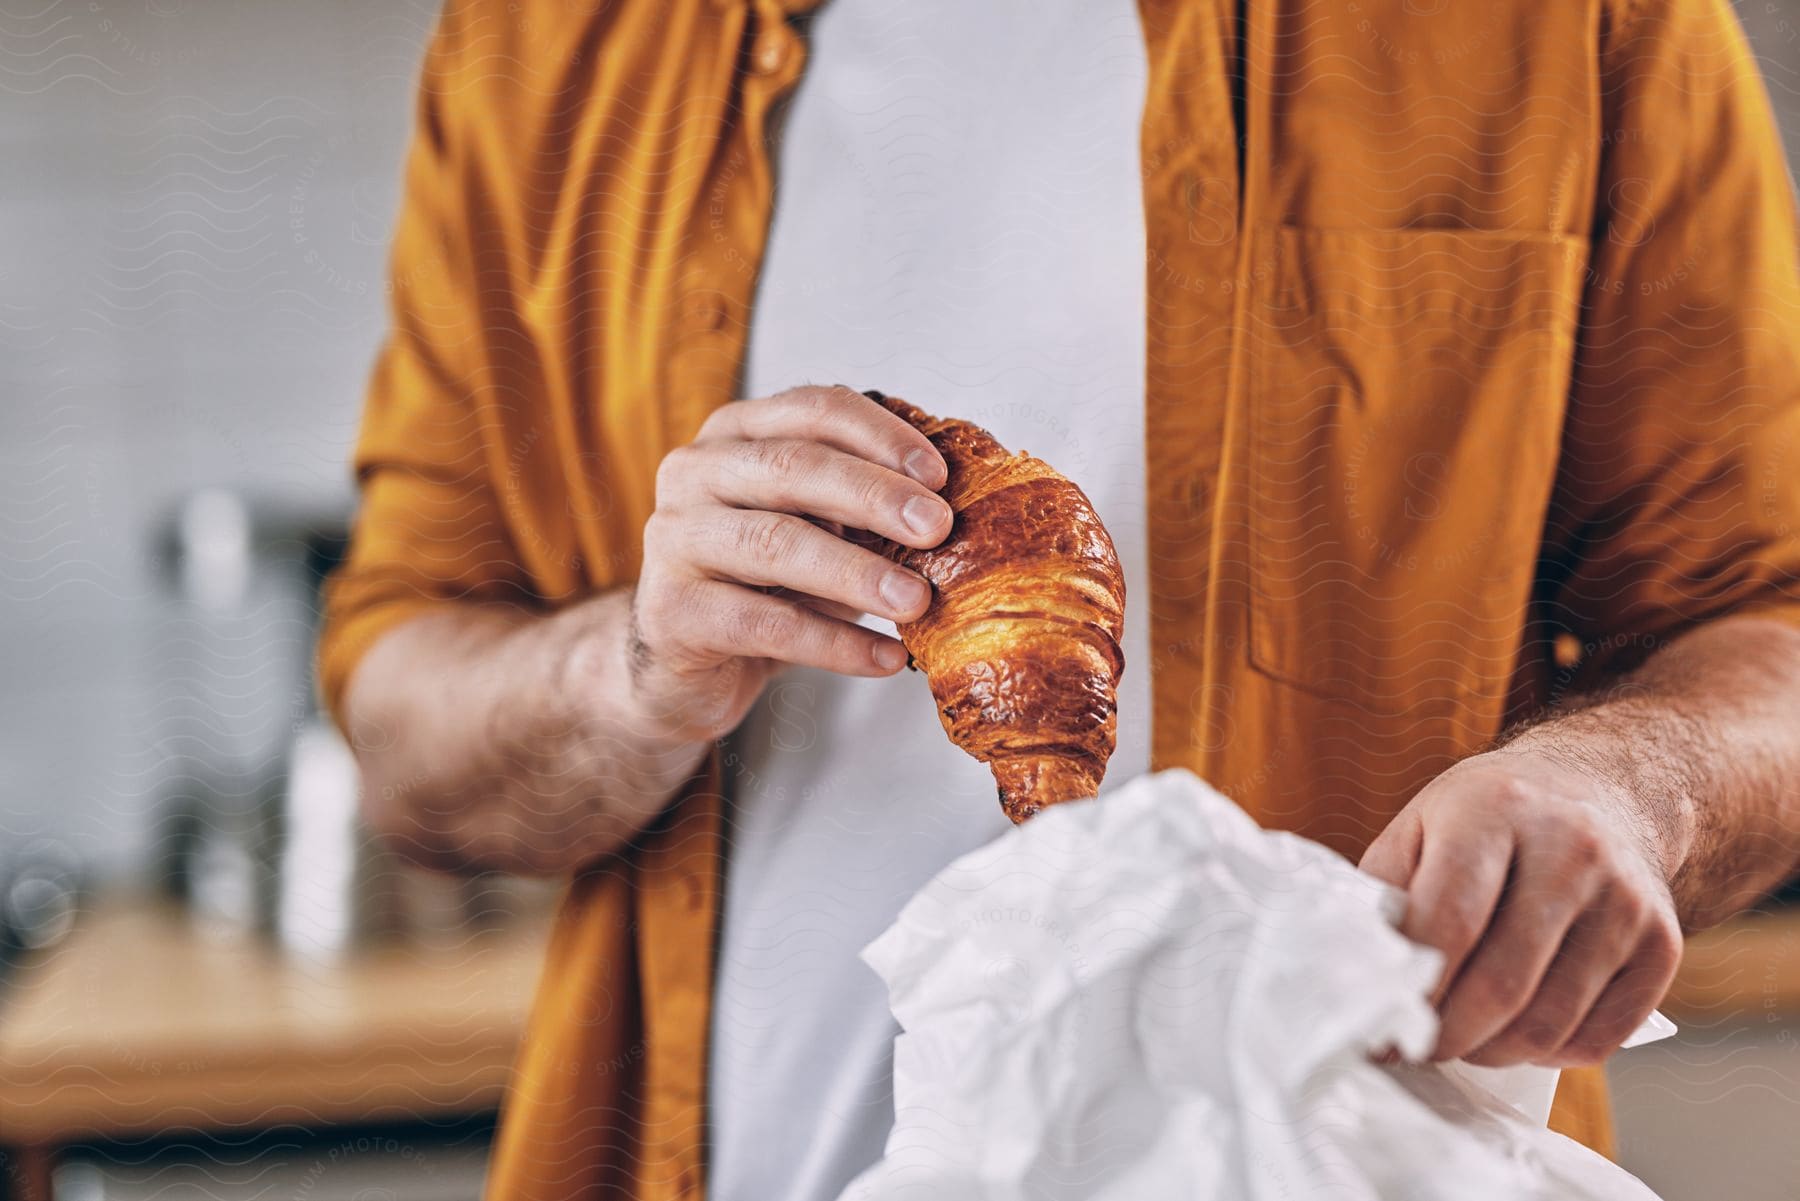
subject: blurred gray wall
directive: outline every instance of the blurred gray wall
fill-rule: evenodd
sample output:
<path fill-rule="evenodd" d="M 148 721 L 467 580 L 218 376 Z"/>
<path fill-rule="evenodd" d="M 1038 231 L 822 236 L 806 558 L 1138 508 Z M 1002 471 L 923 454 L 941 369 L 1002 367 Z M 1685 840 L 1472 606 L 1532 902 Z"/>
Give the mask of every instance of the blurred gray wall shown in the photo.
<path fill-rule="evenodd" d="M 165 563 L 153 537 L 180 496 L 201 485 L 223 485 L 324 510 L 350 503 L 345 461 L 372 352 L 384 324 L 383 269 L 418 57 L 437 7 L 420 1 L 0 0 L 0 596 L 0 849 L 48 838 L 66 840 L 105 869 L 122 866 L 143 843 L 151 803 L 168 778 L 171 758 L 278 741 L 290 707 L 267 647 L 306 616 L 266 591 L 244 598 L 223 656 L 199 643 L 219 634 L 170 617 Z M 203 667 L 244 703 L 219 726 L 170 704 L 170 676 Z"/>
<path fill-rule="evenodd" d="M 1762 68 L 1778 121 L 1781 126 L 1791 166 L 1800 155 L 1800 0 L 1734 0 L 1734 4 Z"/>
<path fill-rule="evenodd" d="M 227 485 L 326 509 L 349 502 L 345 461 L 373 348 L 384 324 L 382 273 L 418 55 L 436 9 L 421 0 L 258 2 L 241 0 L 0 0 L 0 547 L 0 844 L 65 839 L 106 867 L 130 862 L 173 755 L 277 744 L 298 702 L 270 686 L 282 665 L 259 662 L 264 636 L 304 620 L 274 595 L 250 597 L 211 672 L 243 706 L 217 719 L 170 702 L 169 676 L 207 658 L 195 625 L 169 620 L 160 551 L 151 537 L 178 497 L 201 485 Z M 1800 138 L 1800 0 L 1751 0 L 1741 7 L 1791 139 Z"/>

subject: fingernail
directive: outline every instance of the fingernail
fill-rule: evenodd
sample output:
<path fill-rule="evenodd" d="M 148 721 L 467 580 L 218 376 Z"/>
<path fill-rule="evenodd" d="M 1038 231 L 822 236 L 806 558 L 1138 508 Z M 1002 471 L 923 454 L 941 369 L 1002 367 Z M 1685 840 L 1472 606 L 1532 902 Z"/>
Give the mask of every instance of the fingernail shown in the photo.
<path fill-rule="evenodd" d="M 940 499 L 915 496 L 907 501 L 903 507 L 902 516 L 908 526 L 916 533 L 922 536 L 929 536 L 941 527 L 948 512 L 948 505 Z"/>
<path fill-rule="evenodd" d="M 902 466 L 905 473 L 916 481 L 932 488 L 942 477 L 941 468 L 941 457 L 936 452 L 923 449 L 913 449 L 904 456 Z"/>
<path fill-rule="evenodd" d="M 930 594 L 929 586 L 921 579 L 903 571 L 896 570 L 886 573 L 880 582 L 879 591 L 895 613 L 914 613 L 928 602 Z"/>
<path fill-rule="evenodd" d="M 876 644 L 873 653 L 876 663 L 885 670 L 896 671 L 905 666 L 909 655 L 903 645 L 892 641 L 883 641 Z"/>

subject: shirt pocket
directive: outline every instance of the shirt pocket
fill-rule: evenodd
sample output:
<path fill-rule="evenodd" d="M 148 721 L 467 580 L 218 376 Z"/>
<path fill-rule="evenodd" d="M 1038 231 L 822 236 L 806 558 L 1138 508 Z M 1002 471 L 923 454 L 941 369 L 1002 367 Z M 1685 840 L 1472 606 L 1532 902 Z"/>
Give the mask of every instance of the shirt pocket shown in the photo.
<path fill-rule="evenodd" d="M 1249 425 L 1250 659 L 1260 672 L 1317 695 L 1388 714 L 1480 705 L 1482 720 L 1496 719 L 1519 647 L 1558 450 L 1586 250 L 1584 240 L 1559 235 L 1454 229 L 1354 230 L 1281 227 L 1268 232 L 1246 322 Z"/>

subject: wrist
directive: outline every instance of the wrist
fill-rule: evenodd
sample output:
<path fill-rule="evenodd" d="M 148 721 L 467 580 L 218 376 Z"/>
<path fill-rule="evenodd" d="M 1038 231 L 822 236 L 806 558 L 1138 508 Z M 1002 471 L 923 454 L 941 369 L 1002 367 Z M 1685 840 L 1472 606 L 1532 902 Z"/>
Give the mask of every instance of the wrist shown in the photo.
<path fill-rule="evenodd" d="M 1582 710 L 1534 725 L 1509 741 L 1496 754 L 1532 754 L 1582 778 L 1587 787 L 1582 790 L 1615 815 L 1637 835 L 1646 856 L 1666 882 L 1673 882 L 1685 862 L 1694 838 L 1697 805 L 1690 775 L 1668 754 L 1657 731 L 1662 716 L 1627 710 L 1624 704 L 1610 704 Z"/>
<path fill-rule="evenodd" d="M 703 762 L 709 743 L 686 735 L 666 704 L 634 678 L 630 640 L 631 589 L 610 592 L 574 607 L 567 615 L 574 625 L 558 639 L 557 707 L 568 732 L 566 743 L 580 771 L 592 774 L 608 801 L 608 810 L 633 834 L 665 807 Z"/>
<path fill-rule="evenodd" d="M 664 761 L 673 758 L 697 762 L 706 740 L 693 736 L 682 689 L 670 687 L 649 669 L 633 618 L 634 589 L 624 588 L 587 602 L 561 652 L 562 666 L 559 688 L 566 719 L 593 737 L 602 737 L 631 748 L 635 756 Z"/>

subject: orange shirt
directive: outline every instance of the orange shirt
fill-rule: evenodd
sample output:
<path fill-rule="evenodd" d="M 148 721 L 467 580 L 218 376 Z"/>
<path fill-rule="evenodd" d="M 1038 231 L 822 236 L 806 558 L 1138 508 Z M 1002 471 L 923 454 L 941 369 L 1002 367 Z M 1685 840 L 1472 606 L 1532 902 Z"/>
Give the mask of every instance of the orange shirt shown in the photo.
<path fill-rule="evenodd" d="M 1141 0 L 1151 73 L 1141 138 L 1148 241 L 1147 421 L 1151 650 L 1155 766 L 1190 766 L 1257 816 L 1355 855 L 1427 779 L 1551 697 L 1601 682 L 1697 622 L 1754 608 L 1800 621 L 1800 299 L 1791 190 L 1763 91 L 1726 0 L 1585 0 L 1422 5 L 1413 0 L 1298 0 L 1240 5 L 1214 0 Z M 428 52 L 392 270 L 394 328 L 375 373 L 356 461 L 364 499 L 350 558 L 330 588 L 319 679 L 334 709 L 362 652 L 387 629 L 438 606 L 501 598 L 552 608 L 633 580 L 657 462 L 732 396 L 773 199 L 767 118 L 805 69 L 804 0 L 460 0 L 449 5 Z M 691 1197 L 704 1189 L 705 1052 L 723 801 L 714 768 L 634 848 L 577 876 L 562 910 L 494 1162 L 494 1197 Z M 1598 1073 L 1568 1072 L 1553 1124 L 1603 1148 L 1610 1134 Z"/>

